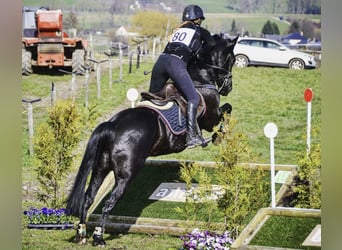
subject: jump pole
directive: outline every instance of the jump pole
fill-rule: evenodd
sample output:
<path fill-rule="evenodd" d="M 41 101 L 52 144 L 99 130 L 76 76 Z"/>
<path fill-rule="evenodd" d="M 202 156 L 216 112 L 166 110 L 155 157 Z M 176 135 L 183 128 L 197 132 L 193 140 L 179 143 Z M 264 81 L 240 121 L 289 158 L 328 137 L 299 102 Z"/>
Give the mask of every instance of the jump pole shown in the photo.
<path fill-rule="evenodd" d="M 277 126 L 273 123 L 267 123 L 264 128 L 264 133 L 266 137 L 270 139 L 270 155 L 271 175 L 271 204 L 272 208 L 275 208 L 276 207 L 275 190 L 275 169 L 274 150 L 274 138 L 277 136 L 278 130 Z"/>
<path fill-rule="evenodd" d="M 309 155 L 311 147 L 311 103 L 313 96 L 313 92 L 311 88 L 307 88 L 304 92 L 304 98 L 307 103 L 307 143 L 306 141 L 307 147 L 307 156 Z"/>

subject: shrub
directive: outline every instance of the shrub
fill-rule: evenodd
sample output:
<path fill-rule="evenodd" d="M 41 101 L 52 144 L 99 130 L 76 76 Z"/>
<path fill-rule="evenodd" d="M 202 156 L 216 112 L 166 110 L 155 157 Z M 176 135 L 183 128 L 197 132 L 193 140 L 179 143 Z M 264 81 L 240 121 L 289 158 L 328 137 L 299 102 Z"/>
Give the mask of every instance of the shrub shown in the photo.
<path fill-rule="evenodd" d="M 49 115 L 47 121 L 39 125 L 37 129 L 37 134 L 34 138 L 34 154 L 37 165 L 35 169 L 40 186 L 40 190 L 38 192 L 38 199 L 48 204 L 52 207 L 61 206 L 64 198 L 61 191 L 60 193 L 61 182 L 71 167 L 74 156 L 73 151 L 79 141 L 79 137 L 81 129 L 80 116 L 78 113 L 76 105 L 70 101 L 59 101 L 49 111 Z"/>
<path fill-rule="evenodd" d="M 232 238 L 236 238 L 249 221 L 245 219 L 262 207 L 268 204 L 269 183 L 265 181 L 265 171 L 256 168 L 252 169 L 238 164 L 241 158 L 245 159 L 252 156 L 249 149 L 247 137 L 242 133 L 235 131 L 236 120 L 226 116 L 221 126 L 221 130 L 217 132 L 216 142 L 219 142 L 218 149 L 218 153 L 216 157 L 217 167 L 213 169 L 213 173 L 209 174 L 208 169 L 200 168 L 194 164 L 190 164 L 190 166 L 183 165 L 181 169 L 181 179 L 186 182 L 189 194 L 183 209 L 177 208 L 178 212 L 182 213 L 187 220 L 188 224 L 199 225 L 196 221 L 200 214 L 204 214 L 206 218 L 205 228 L 209 229 L 229 231 Z M 214 214 L 218 215 L 225 220 L 221 225 L 212 223 L 212 218 Z M 198 188 L 192 190 L 191 185 L 195 176 L 198 181 Z M 212 185 L 214 181 L 220 188 L 219 192 L 213 193 Z M 214 195 L 218 199 L 212 199 Z"/>
<path fill-rule="evenodd" d="M 247 136 L 242 133 L 234 130 L 238 121 L 226 116 L 223 123 L 222 132 L 218 132 L 218 137 L 221 142 L 219 145 L 219 153 L 217 157 L 218 166 L 215 177 L 223 190 L 223 194 L 217 201 L 218 208 L 224 213 L 225 221 L 225 230 L 230 230 L 232 237 L 235 238 L 246 225 L 246 217 L 267 204 L 268 198 L 269 183 L 264 180 L 265 172 L 258 168 L 252 169 L 237 164 L 241 159 L 252 158 L 250 149 L 249 149 Z"/>
<path fill-rule="evenodd" d="M 321 153 L 320 144 L 313 144 L 308 155 L 307 153 L 303 154 L 299 161 L 298 166 L 297 185 L 293 187 L 293 190 L 296 195 L 292 205 L 296 207 L 309 208 L 314 208 L 318 209 L 321 208 Z"/>

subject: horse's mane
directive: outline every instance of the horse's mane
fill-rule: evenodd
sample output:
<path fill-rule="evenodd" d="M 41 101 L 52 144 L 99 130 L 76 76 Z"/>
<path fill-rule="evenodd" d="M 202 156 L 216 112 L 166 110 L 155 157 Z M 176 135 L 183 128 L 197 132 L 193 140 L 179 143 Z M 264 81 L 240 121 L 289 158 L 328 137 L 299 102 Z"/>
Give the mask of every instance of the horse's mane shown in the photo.
<path fill-rule="evenodd" d="M 223 48 L 227 48 L 229 49 L 231 53 L 233 53 L 233 49 L 236 42 L 238 38 L 238 36 L 232 39 L 228 38 L 223 38 L 221 35 L 215 34 L 211 37 L 213 37 L 215 41 L 215 46 L 210 49 L 206 49 L 200 50 L 198 56 L 197 54 L 197 58 L 193 61 L 191 63 L 196 65 L 199 66 L 201 66 L 201 62 L 211 63 L 213 59 L 212 56 L 212 51 L 215 51 Z"/>
<path fill-rule="evenodd" d="M 215 42 L 215 46 L 213 47 L 207 47 L 203 49 L 200 50 L 195 60 L 191 61 L 190 64 L 196 64 L 191 66 L 194 66 L 196 65 L 200 67 L 202 62 L 211 63 L 212 60 L 211 55 L 212 50 L 216 50 L 216 48 L 220 48 L 222 45 L 226 45 L 226 40 L 221 37 L 220 35 L 216 34 L 215 33 L 212 37 L 214 38 Z"/>
<path fill-rule="evenodd" d="M 213 82 L 212 75 L 214 74 L 210 74 L 209 71 L 212 71 L 212 65 L 214 65 L 217 57 L 222 55 L 222 53 L 232 53 L 233 55 L 233 50 L 238 37 L 233 39 L 227 38 L 223 38 L 221 35 L 215 34 L 211 37 L 213 37 L 215 41 L 215 46 L 210 49 L 205 49 L 200 51 L 196 58 L 190 62 L 188 66 L 188 70 L 194 82 L 205 84 L 211 83 Z"/>

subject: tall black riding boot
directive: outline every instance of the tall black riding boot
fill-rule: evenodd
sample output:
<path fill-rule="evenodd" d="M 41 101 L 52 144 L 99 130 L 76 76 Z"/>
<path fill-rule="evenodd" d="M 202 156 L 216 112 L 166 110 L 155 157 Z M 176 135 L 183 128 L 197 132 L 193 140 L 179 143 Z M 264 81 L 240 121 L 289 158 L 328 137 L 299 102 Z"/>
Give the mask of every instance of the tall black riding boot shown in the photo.
<path fill-rule="evenodd" d="M 203 146 L 205 143 L 206 145 L 204 138 L 199 134 L 196 117 L 197 109 L 197 107 L 192 103 L 188 103 L 187 110 L 187 133 L 186 137 L 187 147 L 192 148 L 196 146 Z"/>

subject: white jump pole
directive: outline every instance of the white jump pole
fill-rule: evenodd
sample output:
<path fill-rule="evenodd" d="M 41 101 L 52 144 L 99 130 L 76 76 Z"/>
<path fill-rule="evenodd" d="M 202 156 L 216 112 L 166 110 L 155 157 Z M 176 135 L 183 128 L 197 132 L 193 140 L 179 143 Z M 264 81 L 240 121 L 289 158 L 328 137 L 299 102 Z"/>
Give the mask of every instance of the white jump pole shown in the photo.
<path fill-rule="evenodd" d="M 138 92 L 135 88 L 132 88 L 128 89 L 128 90 L 126 94 L 127 99 L 131 102 L 131 108 L 134 108 L 135 106 L 135 102 L 138 98 L 139 93 Z"/>
<path fill-rule="evenodd" d="M 278 130 L 277 126 L 273 123 L 267 123 L 264 128 L 264 135 L 270 139 L 270 155 L 271 175 L 271 204 L 272 208 L 275 208 L 276 206 L 275 195 L 275 166 L 274 147 L 274 138 L 277 136 Z"/>

